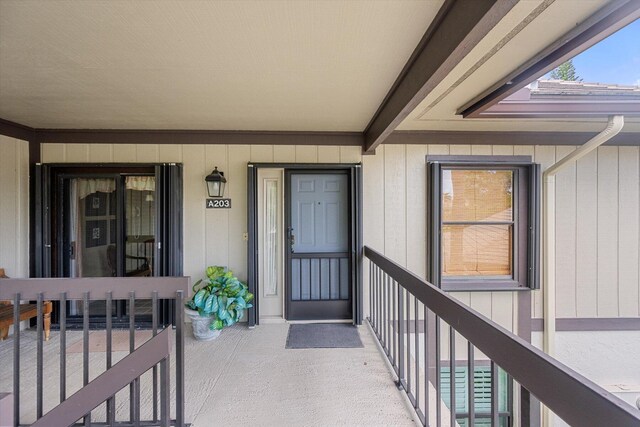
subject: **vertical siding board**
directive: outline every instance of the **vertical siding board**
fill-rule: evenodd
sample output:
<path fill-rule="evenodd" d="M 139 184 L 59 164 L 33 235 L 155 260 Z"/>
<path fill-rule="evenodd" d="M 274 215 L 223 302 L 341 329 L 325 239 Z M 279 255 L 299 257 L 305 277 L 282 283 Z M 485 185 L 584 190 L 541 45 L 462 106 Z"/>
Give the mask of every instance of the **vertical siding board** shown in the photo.
<path fill-rule="evenodd" d="M 507 155 L 509 156 L 514 155 L 514 146 L 506 145 L 495 145 L 493 146 L 492 147 L 492 154 L 495 155 Z"/>
<path fill-rule="evenodd" d="M 513 303 L 512 292 L 491 292 L 491 319 L 497 323 L 510 331 L 514 331 L 513 316 Z"/>
<path fill-rule="evenodd" d="M 546 169 L 556 161 L 555 154 L 555 146 L 534 146 L 534 161 L 541 164 L 542 170 Z M 534 317 L 543 317 L 543 297 L 544 289 L 540 289 L 539 291 L 533 292 L 532 310 Z"/>
<path fill-rule="evenodd" d="M 136 156 L 135 160 L 138 162 L 147 163 L 155 163 L 159 162 L 159 148 L 157 144 L 136 144 Z"/>
<path fill-rule="evenodd" d="M 376 155 L 367 155 L 362 157 L 363 169 L 363 243 L 382 253 L 385 251 L 384 242 L 385 219 L 384 216 L 384 165 L 385 145 L 381 145 L 376 150 Z M 363 268 L 363 289 L 364 315 L 368 317 L 369 313 L 369 274 L 368 263 L 364 263 Z"/>
<path fill-rule="evenodd" d="M 251 145 L 251 151 L 250 158 L 251 162 L 258 162 L 269 163 L 273 162 L 274 156 L 273 149 L 273 145 Z"/>
<path fill-rule="evenodd" d="M 183 202 L 185 215 L 184 220 L 184 234 L 183 238 L 184 246 L 184 274 L 196 278 L 201 277 L 207 262 L 206 252 L 205 220 L 205 204 L 206 192 L 203 181 L 204 177 L 209 172 L 205 163 L 205 145 L 194 144 L 183 146 L 183 181 Z"/>
<path fill-rule="evenodd" d="M 18 278 L 29 277 L 28 265 L 29 259 L 28 253 L 29 185 L 28 142 L 0 135 L 0 266 L 6 269 L 7 275 Z"/>
<path fill-rule="evenodd" d="M 449 151 L 451 155 L 471 155 L 471 145 L 462 144 L 460 145 L 454 144 L 449 146 Z"/>
<path fill-rule="evenodd" d="M 206 260 L 207 265 L 229 266 L 229 252 L 228 248 L 229 240 L 229 209 L 205 209 L 205 220 Z M 207 145 L 205 148 L 205 172 L 200 179 L 203 181 L 205 176 L 213 170 L 214 166 L 218 166 L 219 170 L 228 175 L 227 152 L 227 145 Z M 201 188 L 206 197 L 205 182 L 195 188 Z M 225 197 L 228 197 L 228 189 L 225 189 Z"/>
<path fill-rule="evenodd" d="M 114 144 L 113 152 L 113 156 L 114 162 L 121 162 L 125 163 L 130 162 L 137 162 L 137 149 L 135 144 Z M 189 145 L 184 145 L 185 149 Z"/>
<path fill-rule="evenodd" d="M 597 273 L 597 295 L 598 299 L 597 312 L 598 316 L 603 317 L 617 316 L 619 311 L 618 298 L 618 231 L 618 147 L 602 147 L 598 148 L 598 175 L 597 190 L 598 199 L 597 212 L 598 216 L 597 225 L 597 262 L 598 268 Z"/>
<path fill-rule="evenodd" d="M 597 182 L 598 178 L 598 153 L 594 151 L 581 159 L 577 162 L 576 181 L 576 249 L 576 311 L 578 317 L 595 317 L 597 313 L 597 272 L 598 262 L 597 239 L 598 214 L 596 209 L 598 202 Z"/>
<path fill-rule="evenodd" d="M 18 224 L 16 228 L 17 232 L 18 240 L 16 247 L 17 264 L 15 277 L 29 277 L 29 190 L 29 142 L 16 139 L 17 149 L 16 163 L 18 166 L 17 173 L 17 177 L 19 184 L 17 188 L 16 216 Z"/>
<path fill-rule="evenodd" d="M 6 269 L 8 275 L 15 275 L 17 263 L 15 245 L 17 241 L 15 209 L 19 195 L 17 187 L 18 166 L 15 161 L 18 145 L 15 139 L 7 137 L 0 136 L 0 248 L 0 260 L 3 264 L 2 267 Z"/>
<path fill-rule="evenodd" d="M 41 145 L 41 159 L 43 163 L 61 163 L 66 161 L 66 144 L 56 143 L 47 143 Z"/>
<path fill-rule="evenodd" d="M 474 155 L 492 155 L 492 146 L 486 145 L 472 145 L 471 148 L 471 154 Z"/>
<path fill-rule="evenodd" d="M 228 171 L 227 179 L 228 195 L 232 200 L 232 208 L 229 212 L 230 218 L 234 218 L 229 224 L 229 268 L 235 272 L 241 280 L 246 280 L 247 268 L 247 243 L 243 238 L 243 233 L 247 232 L 247 165 L 250 159 L 251 150 L 249 145 L 229 145 L 228 150 Z"/>
<path fill-rule="evenodd" d="M 556 207 L 555 211 L 556 231 L 556 286 L 557 308 L 556 313 L 558 317 L 576 317 L 576 258 L 575 254 L 576 242 L 576 166 L 573 162 L 556 175 Z M 573 151 L 576 147 L 557 147 L 557 155 L 558 161 Z"/>
<path fill-rule="evenodd" d="M 68 144 L 66 148 L 66 157 L 65 161 L 71 163 L 85 163 L 89 161 L 89 144 Z"/>
<path fill-rule="evenodd" d="M 340 163 L 340 147 L 336 146 L 319 146 L 317 156 L 318 154 L 318 163 Z"/>
<path fill-rule="evenodd" d="M 296 160 L 296 147 L 291 145 L 275 145 L 274 148 L 274 161 L 281 163 L 294 163 Z"/>
<path fill-rule="evenodd" d="M 446 155 L 450 154 L 450 147 L 449 145 L 441 144 L 432 144 L 427 146 L 427 151 L 429 155 Z"/>
<path fill-rule="evenodd" d="M 295 146 L 295 161 L 298 163 L 317 163 L 318 159 L 318 146 Z"/>
<path fill-rule="evenodd" d="M 384 200 L 383 204 L 385 220 L 385 231 L 384 239 L 385 255 L 400 264 L 406 266 L 406 202 L 405 149 L 405 145 L 389 145 L 385 147 L 384 166 L 384 173 L 385 177 L 384 188 Z"/>
<path fill-rule="evenodd" d="M 421 277 L 426 278 L 426 202 L 426 163 L 425 158 L 427 151 L 427 145 L 406 145 L 406 221 L 407 225 L 406 240 L 407 268 Z"/>
<path fill-rule="evenodd" d="M 158 158 L 159 162 L 168 163 L 182 163 L 182 145 L 176 144 L 160 144 L 159 147 Z"/>
<path fill-rule="evenodd" d="M 94 163 L 113 162 L 113 144 L 89 144 L 89 162 Z"/>
<path fill-rule="evenodd" d="M 619 275 L 619 316 L 624 317 L 637 317 L 640 313 L 638 301 L 640 297 L 638 284 L 639 278 L 638 257 L 639 231 L 640 178 L 639 147 L 619 147 L 619 233 L 618 237 L 619 255 L 618 265 Z"/>
<path fill-rule="evenodd" d="M 359 146 L 341 146 L 340 149 L 340 163 L 360 163 L 362 160 L 362 148 Z"/>

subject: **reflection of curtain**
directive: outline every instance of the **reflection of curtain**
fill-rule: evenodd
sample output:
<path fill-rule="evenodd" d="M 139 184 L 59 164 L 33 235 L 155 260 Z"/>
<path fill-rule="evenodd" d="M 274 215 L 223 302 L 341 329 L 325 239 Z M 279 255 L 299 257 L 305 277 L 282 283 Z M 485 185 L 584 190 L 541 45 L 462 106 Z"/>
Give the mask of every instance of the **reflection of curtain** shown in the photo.
<path fill-rule="evenodd" d="M 109 179 L 79 179 L 73 181 L 77 181 L 77 189 L 78 199 L 82 199 L 87 197 L 89 195 L 97 192 L 108 193 L 114 192 L 116 189 L 116 184 L 114 179 L 107 178 Z"/>
<path fill-rule="evenodd" d="M 93 193 L 99 192 L 106 193 L 110 193 L 116 191 L 116 180 L 109 178 L 104 179 L 78 179 L 78 198 L 82 199 Z M 155 191 L 155 177 L 151 176 L 128 176 L 126 179 L 126 189 L 138 191 Z"/>
<path fill-rule="evenodd" d="M 126 179 L 126 189 L 130 190 L 143 191 L 155 191 L 155 177 L 151 176 L 127 176 Z"/>

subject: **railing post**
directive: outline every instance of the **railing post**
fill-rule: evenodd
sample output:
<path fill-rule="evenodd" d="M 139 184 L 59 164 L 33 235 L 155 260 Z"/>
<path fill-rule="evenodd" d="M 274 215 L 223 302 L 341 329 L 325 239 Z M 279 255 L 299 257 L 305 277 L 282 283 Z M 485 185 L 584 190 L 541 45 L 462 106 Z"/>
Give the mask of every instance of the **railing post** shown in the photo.
<path fill-rule="evenodd" d="M 13 321 L 14 329 L 13 373 L 13 411 L 14 409 L 13 419 L 14 427 L 18 427 L 20 424 L 20 293 L 16 293 L 14 297 L 13 313 L 14 317 Z"/>
<path fill-rule="evenodd" d="M 37 297 L 37 333 L 36 376 L 37 414 L 37 418 L 41 418 L 43 415 L 43 369 L 44 371 L 43 362 L 43 342 L 44 338 L 43 329 L 43 294 L 40 292 Z"/>
<path fill-rule="evenodd" d="M 397 288 L 398 316 L 398 335 L 397 333 L 398 341 L 398 381 L 399 385 L 404 387 L 403 383 L 404 375 L 404 311 L 403 306 L 404 302 L 403 293 L 403 289 L 399 282 Z"/>
<path fill-rule="evenodd" d="M 59 379 L 59 384 L 60 388 L 59 393 L 59 399 L 60 403 L 66 400 L 66 310 L 67 312 L 66 303 L 66 292 L 62 292 L 60 295 L 59 314 L 60 335 L 59 350 L 60 356 Z"/>
<path fill-rule="evenodd" d="M 84 292 L 83 295 L 83 386 L 86 386 L 89 382 L 89 316 L 90 312 L 89 310 L 90 292 Z M 84 426 L 92 426 L 91 416 L 91 412 L 90 412 L 84 416 Z"/>
<path fill-rule="evenodd" d="M 185 420 L 184 419 L 184 342 L 184 305 L 183 300 L 184 298 L 183 291 L 179 290 L 176 294 L 175 304 L 176 318 L 176 403 L 176 425 L 179 427 L 184 427 Z"/>

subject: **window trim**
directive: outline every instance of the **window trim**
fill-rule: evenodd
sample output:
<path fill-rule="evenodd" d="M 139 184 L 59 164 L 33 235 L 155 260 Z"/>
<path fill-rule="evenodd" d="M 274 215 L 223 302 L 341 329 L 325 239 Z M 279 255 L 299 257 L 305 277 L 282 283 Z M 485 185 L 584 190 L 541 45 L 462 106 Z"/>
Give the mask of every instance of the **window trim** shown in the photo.
<path fill-rule="evenodd" d="M 540 217 L 539 213 L 540 199 L 540 166 L 532 162 L 530 156 L 427 156 L 427 280 L 446 291 L 514 291 L 539 289 L 539 279 Z M 514 232 L 513 277 L 509 279 L 484 279 L 478 278 L 462 279 L 444 279 L 442 272 L 442 175 L 443 169 L 503 169 L 514 170 Z"/>

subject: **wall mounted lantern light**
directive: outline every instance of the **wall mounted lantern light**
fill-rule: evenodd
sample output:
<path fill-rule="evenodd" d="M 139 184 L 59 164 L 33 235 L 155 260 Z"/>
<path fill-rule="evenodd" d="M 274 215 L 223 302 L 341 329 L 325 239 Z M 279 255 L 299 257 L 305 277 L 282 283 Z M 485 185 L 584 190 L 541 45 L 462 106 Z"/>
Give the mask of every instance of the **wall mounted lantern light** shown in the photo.
<path fill-rule="evenodd" d="M 219 172 L 216 165 L 214 170 L 207 177 L 206 175 L 205 181 L 207 185 L 208 193 L 209 197 L 223 197 L 226 182 L 227 182 L 223 172 Z"/>

